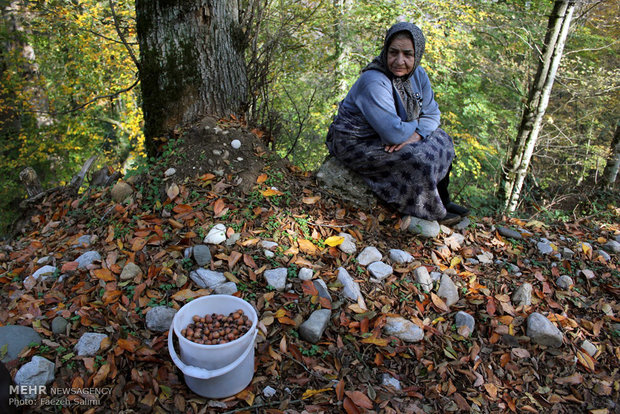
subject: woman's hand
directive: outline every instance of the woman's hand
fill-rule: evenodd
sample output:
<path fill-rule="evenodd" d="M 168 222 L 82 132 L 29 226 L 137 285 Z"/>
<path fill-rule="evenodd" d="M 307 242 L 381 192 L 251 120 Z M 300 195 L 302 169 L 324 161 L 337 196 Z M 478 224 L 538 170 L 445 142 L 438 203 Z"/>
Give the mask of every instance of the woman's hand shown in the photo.
<path fill-rule="evenodd" d="M 416 132 L 414 132 L 407 140 L 399 144 L 395 145 L 386 145 L 385 147 L 385 151 L 390 153 L 392 152 L 401 150 L 406 145 L 420 141 L 423 138 Z"/>

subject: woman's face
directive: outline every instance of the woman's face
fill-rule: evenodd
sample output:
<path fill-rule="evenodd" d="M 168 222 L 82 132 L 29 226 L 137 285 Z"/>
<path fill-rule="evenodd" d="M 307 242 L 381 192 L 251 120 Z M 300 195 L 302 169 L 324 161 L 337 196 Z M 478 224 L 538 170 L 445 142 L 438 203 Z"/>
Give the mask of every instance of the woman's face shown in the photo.
<path fill-rule="evenodd" d="M 392 41 L 388 48 L 387 59 L 387 65 L 389 70 L 397 77 L 405 76 L 412 71 L 415 63 L 414 46 L 410 37 L 406 35 L 397 35 Z"/>

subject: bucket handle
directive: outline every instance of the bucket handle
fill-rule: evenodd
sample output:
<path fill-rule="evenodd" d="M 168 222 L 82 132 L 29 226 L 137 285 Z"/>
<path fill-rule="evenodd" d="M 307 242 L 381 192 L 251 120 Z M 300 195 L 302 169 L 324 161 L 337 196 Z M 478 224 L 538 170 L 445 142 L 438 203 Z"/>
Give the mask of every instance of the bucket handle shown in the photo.
<path fill-rule="evenodd" d="M 195 366 L 187 365 L 181 361 L 175 350 L 173 342 L 173 328 L 171 327 L 168 333 L 168 345 L 170 356 L 175 364 L 185 375 L 199 379 L 210 379 L 224 375 L 236 368 L 247 356 L 254 346 L 254 342 L 257 334 L 257 330 L 255 330 L 251 340 L 251 346 L 248 346 L 241 356 L 227 366 L 214 370 L 209 370 Z"/>

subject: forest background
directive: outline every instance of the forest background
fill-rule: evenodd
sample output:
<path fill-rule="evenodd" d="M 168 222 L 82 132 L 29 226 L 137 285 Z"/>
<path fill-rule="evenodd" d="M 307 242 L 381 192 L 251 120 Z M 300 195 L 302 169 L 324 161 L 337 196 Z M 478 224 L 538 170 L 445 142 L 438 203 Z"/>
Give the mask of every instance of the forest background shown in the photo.
<path fill-rule="evenodd" d="M 502 208 L 497 196 L 504 166 L 521 120 L 521 115 L 536 68 L 553 2 L 548 0 L 500 1 L 435 0 L 394 2 L 385 0 L 351 1 L 240 0 L 239 11 L 247 47 L 248 89 L 246 123 L 260 127 L 275 151 L 303 169 L 315 170 L 327 155 L 323 137 L 339 103 L 364 67 L 380 50 L 386 28 L 398 20 L 408 20 L 420 25 L 428 41 L 422 64 L 429 74 L 442 114 L 442 125 L 455 139 L 457 156 L 452 187 L 457 199 L 474 208 L 478 215 L 493 214 Z M 135 5 L 133 1 L 4 1 L 2 5 L 0 76 L 0 227 L 11 222 L 25 193 L 19 182 L 19 172 L 26 166 L 34 167 L 46 187 L 65 183 L 92 154 L 99 154 L 98 163 L 123 171 L 154 161 L 145 154 L 138 69 L 139 53 L 136 37 Z M 584 2 L 575 15 L 522 196 L 519 210 L 558 219 L 597 213 L 614 197 L 614 189 L 605 188 L 604 168 L 615 155 L 613 138 L 618 124 L 620 66 L 618 50 L 620 3 L 610 0 Z"/>

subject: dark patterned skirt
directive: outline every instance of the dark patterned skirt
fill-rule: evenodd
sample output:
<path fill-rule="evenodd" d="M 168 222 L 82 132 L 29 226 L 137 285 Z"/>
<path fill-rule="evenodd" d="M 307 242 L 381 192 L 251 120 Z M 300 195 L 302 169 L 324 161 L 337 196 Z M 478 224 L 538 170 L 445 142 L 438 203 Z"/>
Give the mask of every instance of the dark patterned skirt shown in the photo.
<path fill-rule="evenodd" d="M 455 154 L 452 139 L 446 132 L 439 128 L 421 141 L 407 145 L 399 151 L 389 153 L 384 150 L 385 146 L 378 136 L 363 138 L 355 137 L 330 128 L 326 141 L 329 151 L 347 167 L 359 174 L 377 196 L 394 207 L 399 213 L 429 220 L 437 220 L 443 218 L 446 212 L 437 189 L 437 183 L 447 175 Z"/>

